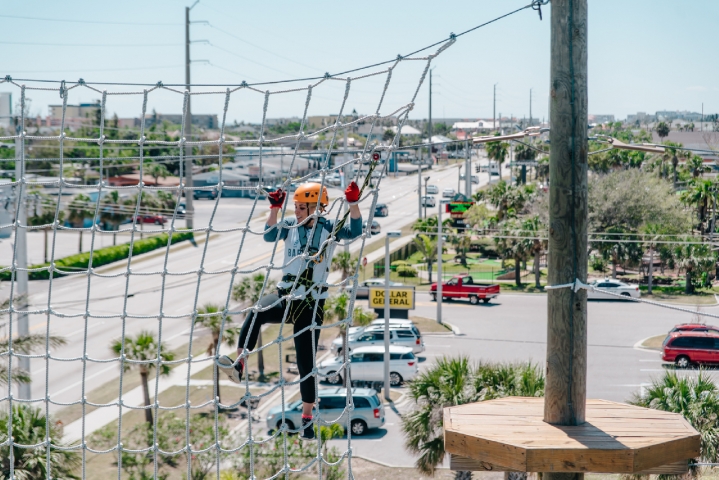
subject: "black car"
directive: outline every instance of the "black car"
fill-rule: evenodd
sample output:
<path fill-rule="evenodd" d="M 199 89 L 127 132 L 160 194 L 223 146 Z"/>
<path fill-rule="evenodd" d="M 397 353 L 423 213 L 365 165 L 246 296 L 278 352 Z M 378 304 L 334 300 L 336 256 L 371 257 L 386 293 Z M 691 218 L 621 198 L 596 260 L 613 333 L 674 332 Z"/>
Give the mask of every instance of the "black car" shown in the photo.
<path fill-rule="evenodd" d="M 379 217 L 387 217 L 388 215 L 388 206 L 385 204 L 378 203 L 375 207 L 375 211 L 374 216 Z"/>
<path fill-rule="evenodd" d="M 194 200 L 198 200 L 201 198 L 206 198 L 212 200 L 216 199 L 217 197 L 217 190 L 213 189 L 211 190 L 195 190 L 193 193 L 193 198 Z"/>

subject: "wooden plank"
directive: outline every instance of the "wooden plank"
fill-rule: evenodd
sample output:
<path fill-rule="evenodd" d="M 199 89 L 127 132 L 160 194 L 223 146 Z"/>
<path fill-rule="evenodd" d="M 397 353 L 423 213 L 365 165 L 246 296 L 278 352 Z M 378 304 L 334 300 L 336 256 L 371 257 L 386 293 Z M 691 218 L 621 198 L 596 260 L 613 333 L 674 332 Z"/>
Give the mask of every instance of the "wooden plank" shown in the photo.
<path fill-rule="evenodd" d="M 492 471 L 496 472 L 515 471 L 504 467 L 486 462 L 482 462 L 469 458 L 453 454 L 450 454 L 450 469 L 454 471 L 476 471 L 485 472 Z M 688 460 L 684 460 L 679 462 L 664 465 L 639 472 L 635 472 L 636 475 L 658 475 L 662 474 L 669 475 L 681 475 L 688 472 Z M 604 473 L 602 472 L 586 472 L 589 473 Z"/>
<path fill-rule="evenodd" d="M 701 436 L 697 433 L 696 435 L 682 439 L 661 443 L 657 443 L 638 449 L 635 453 L 635 470 L 639 471 L 651 468 L 658 464 L 671 463 L 684 459 L 698 457 L 700 453 Z"/>
<path fill-rule="evenodd" d="M 484 461 L 503 466 L 518 471 L 526 471 L 526 451 L 521 448 L 503 443 L 481 438 L 458 434 L 445 430 L 444 434 L 445 450 L 446 452 L 459 455 L 480 461 Z"/>
<path fill-rule="evenodd" d="M 630 473 L 634 470 L 632 450 L 624 449 L 591 449 L 585 450 L 553 448 L 547 449 L 527 450 L 527 471 L 540 472 L 587 472 L 612 473 Z"/>

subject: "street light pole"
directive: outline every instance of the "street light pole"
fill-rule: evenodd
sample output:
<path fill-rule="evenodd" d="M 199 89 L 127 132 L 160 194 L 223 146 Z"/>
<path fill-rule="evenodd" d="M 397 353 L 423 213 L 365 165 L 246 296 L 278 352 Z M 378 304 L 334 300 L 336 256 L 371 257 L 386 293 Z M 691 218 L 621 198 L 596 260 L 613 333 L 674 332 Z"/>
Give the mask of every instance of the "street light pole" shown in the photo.
<path fill-rule="evenodd" d="M 390 394 L 390 333 L 389 329 L 390 309 L 390 255 L 389 250 L 390 238 L 401 237 L 401 232 L 395 231 L 387 232 L 385 243 L 385 281 L 384 304 L 384 384 L 385 398 L 391 401 Z"/>
<path fill-rule="evenodd" d="M 28 303 L 27 240 L 27 209 L 26 202 L 27 194 L 24 187 L 25 166 L 24 157 L 24 141 L 21 137 L 24 127 L 24 111 L 23 116 L 16 128 L 17 137 L 15 143 L 15 179 L 18 183 L 16 187 L 16 198 L 17 204 L 15 228 L 15 287 L 13 296 L 11 300 L 14 310 L 26 311 Z M 28 313 L 16 313 L 17 317 L 18 336 L 29 336 Z M 20 399 L 31 399 L 31 383 L 20 383 L 18 387 L 18 395 Z M 30 373 L 30 359 L 25 356 L 19 358 L 18 365 L 21 370 Z M 21 108 L 25 109 L 25 105 L 23 100 Z"/>
<path fill-rule="evenodd" d="M 425 184 L 425 197 L 427 197 L 427 190 L 428 182 L 430 178 L 429 176 L 428 176 L 424 178 Z M 427 216 L 427 204 L 426 202 L 427 198 L 425 198 L 424 209 L 424 217 L 426 220 Z"/>
<path fill-rule="evenodd" d="M 437 306 L 437 321 L 439 324 L 443 324 L 442 317 L 442 282 L 443 284 L 442 275 L 442 251 L 443 247 L 442 216 L 442 209 L 446 202 L 440 199 L 438 211 L 438 222 L 437 255 L 437 296 L 436 300 Z"/>
<path fill-rule="evenodd" d="M 465 195 L 470 198 L 471 194 L 471 154 L 470 145 L 469 141 L 465 141 L 465 157 L 466 161 L 465 170 Z"/>
<path fill-rule="evenodd" d="M 422 219 L 422 187 L 421 182 L 422 184 L 422 177 L 421 173 L 422 173 L 421 163 L 419 163 L 419 158 L 418 161 L 418 173 L 417 171 L 418 179 L 418 218 Z"/>
<path fill-rule="evenodd" d="M 193 164 L 192 157 L 192 146 L 185 144 L 185 151 L 184 168 L 185 180 L 186 228 L 193 229 L 193 217 L 194 213 L 193 202 L 193 192 L 192 188 L 193 184 L 192 171 Z M 186 90 L 190 92 L 190 66 L 191 62 L 190 57 L 190 10 L 200 1 L 198 0 L 192 6 L 186 7 L 185 30 L 185 60 Z M 191 128 L 192 124 L 191 103 L 191 96 L 188 95 L 187 102 L 187 107 L 185 115 L 184 135 L 187 143 L 191 140 Z"/>

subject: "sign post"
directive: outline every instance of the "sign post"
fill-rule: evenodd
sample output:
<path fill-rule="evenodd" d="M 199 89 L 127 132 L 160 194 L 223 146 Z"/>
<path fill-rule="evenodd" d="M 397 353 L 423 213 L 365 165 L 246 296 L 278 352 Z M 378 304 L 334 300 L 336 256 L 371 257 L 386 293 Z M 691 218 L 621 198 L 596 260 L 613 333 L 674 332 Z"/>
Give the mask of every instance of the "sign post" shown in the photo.
<path fill-rule="evenodd" d="M 385 318 L 384 327 L 384 344 L 385 348 L 384 357 L 384 382 L 385 398 L 390 401 L 390 387 L 389 370 L 390 354 L 389 349 L 390 345 L 389 330 L 390 306 L 390 259 L 389 248 L 390 238 L 396 238 L 401 236 L 401 232 L 396 231 L 387 232 L 385 244 L 385 291 L 384 314 Z"/>

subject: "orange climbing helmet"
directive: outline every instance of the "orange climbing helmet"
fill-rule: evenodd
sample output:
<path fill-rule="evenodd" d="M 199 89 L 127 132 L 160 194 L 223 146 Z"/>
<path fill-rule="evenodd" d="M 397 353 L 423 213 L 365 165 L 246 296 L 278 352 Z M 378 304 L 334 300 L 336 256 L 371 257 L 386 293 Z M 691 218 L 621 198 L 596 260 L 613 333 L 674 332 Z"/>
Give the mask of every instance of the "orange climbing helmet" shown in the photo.
<path fill-rule="evenodd" d="M 300 185 L 294 193 L 293 201 L 298 203 L 317 204 L 318 197 L 322 206 L 327 206 L 329 203 L 328 193 L 326 188 L 317 183 L 308 182 Z"/>

